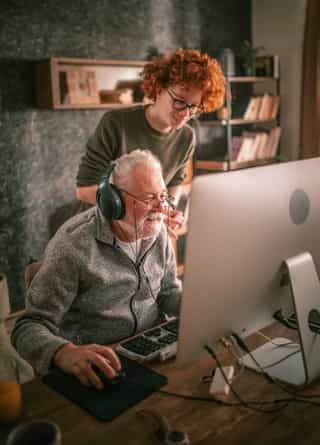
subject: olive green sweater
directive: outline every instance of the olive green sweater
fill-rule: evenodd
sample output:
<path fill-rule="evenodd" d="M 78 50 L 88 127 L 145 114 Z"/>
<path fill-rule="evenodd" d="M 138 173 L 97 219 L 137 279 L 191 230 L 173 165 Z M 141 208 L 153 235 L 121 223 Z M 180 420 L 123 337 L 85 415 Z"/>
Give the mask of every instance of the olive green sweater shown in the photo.
<path fill-rule="evenodd" d="M 170 188 L 181 183 L 185 176 L 185 170 L 188 159 L 192 156 L 195 145 L 195 137 L 193 129 L 188 125 L 167 134 L 160 133 L 150 127 L 145 116 L 145 105 L 109 111 L 105 113 L 97 127 L 95 133 L 88 139 L 86 154 L 82 157 L 77 176 L 77 186 L 89 186 L 98 184 L 107 167 L 111 161 L 138 148 L 150 150 L 161 162 L 163 169 L 163 174 L 166 185 Z"/>

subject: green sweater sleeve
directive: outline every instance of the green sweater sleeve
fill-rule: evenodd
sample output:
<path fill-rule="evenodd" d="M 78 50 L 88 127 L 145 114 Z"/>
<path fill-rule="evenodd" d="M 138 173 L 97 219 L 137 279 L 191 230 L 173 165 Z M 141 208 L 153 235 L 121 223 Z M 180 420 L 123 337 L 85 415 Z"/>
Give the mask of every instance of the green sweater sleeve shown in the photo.
<path fill-rule="evenodd" d="M 111 112 L 107 112 L 102 118 L 97 127 L 94 133 L 88 140 L 85 154 L 82 158 L 79 167 L 76 182 L 78 187 L 95 185 L 99 183 L 100 179 L 110 162 L 118 157 L 118 153 L 120 129 L 119 122 L 116 120 Z"/>
<path fill-rule="evenodd" d="M 181 166 L 172 179 L 168 185 L 168 187 L 172 187 L 180 185 L 184 180 L 186 175 L 186 170 L 189 159 L 191 159 L 193 155 L 195 148 L 195 134 L 193 130 L 192 132 L 192 136 L 191 141 L 185 153 Z"/>

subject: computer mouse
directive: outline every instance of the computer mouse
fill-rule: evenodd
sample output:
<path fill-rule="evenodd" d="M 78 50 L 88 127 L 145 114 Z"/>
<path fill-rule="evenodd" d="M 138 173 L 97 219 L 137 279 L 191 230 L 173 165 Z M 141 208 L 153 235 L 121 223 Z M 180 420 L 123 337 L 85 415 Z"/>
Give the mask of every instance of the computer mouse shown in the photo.
<path fill-rule="evenodd" d="M 115 385 L 125 381 L 126 377 L 126 372 L 122 369 L 116 373 L 115 377 L 113 379 L 109 379 L 101 370 L 101 369 L 94 365 L 93 364 L 92 368 L 94 372 L 95 372 L 102 382 L 104 386 Z"/>
<path fill-rule="evenodd" d="M 116 375 L 113 379 L 109 380 L 110 381 L 112 385 L 117 384 L 118 384 L 125 381 L 127 377 L 127 376 L 126 372 L 122 369 L 119 371 L 118 371 Z"/>

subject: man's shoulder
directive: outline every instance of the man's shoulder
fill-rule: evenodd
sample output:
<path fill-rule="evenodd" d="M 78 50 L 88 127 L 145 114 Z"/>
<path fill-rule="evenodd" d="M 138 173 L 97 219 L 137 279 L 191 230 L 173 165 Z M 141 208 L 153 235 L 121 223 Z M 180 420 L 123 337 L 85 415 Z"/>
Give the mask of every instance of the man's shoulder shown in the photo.
<path fill-rule="evenodd" d="M 56 234 L 57 239 L 64 240 L 71 239 L 75 237 L 80 239 L 84 234 L 92 233 L 93 235 L 96 227 L 96 208 L 94 205 L 93 207 L 76 215 L 72 217 L 63 224 L 58 230 Z"/>

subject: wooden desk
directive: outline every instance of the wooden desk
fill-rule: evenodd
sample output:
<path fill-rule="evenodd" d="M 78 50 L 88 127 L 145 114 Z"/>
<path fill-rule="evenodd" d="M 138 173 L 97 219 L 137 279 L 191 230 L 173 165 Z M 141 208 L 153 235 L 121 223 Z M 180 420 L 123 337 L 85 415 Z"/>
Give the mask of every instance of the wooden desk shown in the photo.
<path fill-rule="evenodd" d="M 256 443 L 260 445 L 279 444 L 283 445 L 318 444 L 320 437 L 320 407 L 303 404 L 291 403 L 284 410 L 271 414 L 257 413 L 242 407 L 223 407 L 210 402 L 180 399 L 159 393 L 155 393 L 111 422 L 100 422 L 93 417 L 46 386 L 38 379 L 23 385 L 24 411 L 21 421 L 43 418 L 49 419 L 57 423 L 62 431 L 63 445 L 81 445 L 118 444 L 151 445 L 160 443 L 155 437 L 156 423 L 151 419 L 136 416 L 140 409 L 152 409 L 167 417 L 174 428 L 188 432 L 192 444 L 205 445 L 250 445 Z M 155 364 L 153 368 L 168 376 L 169 384 L 162 389 L 174 392 L 208 396 L 208 385 L 199 383 L 200 377 L 209 373 L 213 363 L 209 356 L 186 369 L 176 369 L 174 361 Z M 244 399 L 267 400 L 286 397 L 282 390 L 267 381 L 261 376 L 247 369 L 235 383 L 237 390 Z M 264 332 L 273 336 L 288 336 L 288 331 L 281 327 L 267 328 Z M 12 426 L 0 426 L 0 445 L 4 444 L 7 433 L 11 430 Z M 264 343 L 264 339 L 256 335 L 248 340 L 250 347 L 254 347 Z M 318 382 L 303 392 L 307 394 L 320 393 L 320 386 Z M 233 360 L 226 352 L 219 354 L 224 364 L 231 364 Z M 227 400 L 233 400 L 230 396 Z"/>

